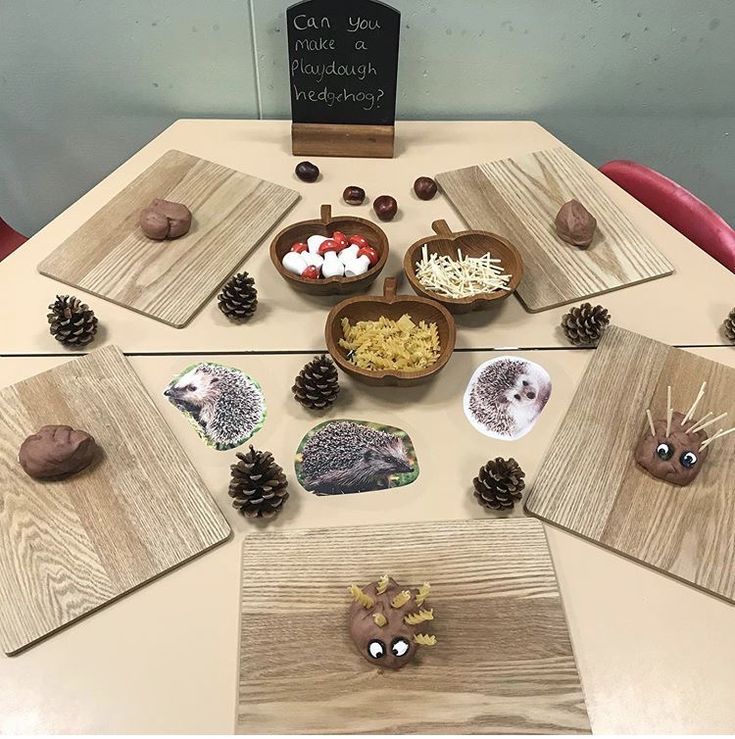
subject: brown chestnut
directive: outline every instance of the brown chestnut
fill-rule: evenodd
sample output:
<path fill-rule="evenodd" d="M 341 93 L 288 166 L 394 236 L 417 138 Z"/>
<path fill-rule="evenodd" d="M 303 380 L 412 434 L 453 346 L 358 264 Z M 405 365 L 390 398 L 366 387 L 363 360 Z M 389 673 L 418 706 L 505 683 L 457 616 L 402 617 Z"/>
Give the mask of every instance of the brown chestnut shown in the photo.
<path fill-rule="evenodd" d="M 433 198 L 437 191 L 437 184 L 432 178 L 425 176 L 421 176 L 416 179 L 413 186 L 414 191 L 418 198 L 422 200 L 429 200 Z"/>
<path fill-rule="evenodd" d="M 386 195 L 382 195 L 374 200 L 373 207 L 374 210 L 379 219 L 383 221 L 389 221 L 393 219 L 397 212 L 398 206 L 397 201 L 392 196 Z"/>
<path fill-rule="evenodd" d="M 363 204 L 365 197 L 365 189 L 355 185 L 350 185 L 343 190 L 343 200 L 348 204 L 357 206 Z"/>
<path fill-rule="evenodd" d="M 297 164 L 295 170 L 296 176 L 303 181 L 310 183 L 316 181 L 319 176 L 320 170 L 316 165 L 308 161 L 302 161 Z"/>

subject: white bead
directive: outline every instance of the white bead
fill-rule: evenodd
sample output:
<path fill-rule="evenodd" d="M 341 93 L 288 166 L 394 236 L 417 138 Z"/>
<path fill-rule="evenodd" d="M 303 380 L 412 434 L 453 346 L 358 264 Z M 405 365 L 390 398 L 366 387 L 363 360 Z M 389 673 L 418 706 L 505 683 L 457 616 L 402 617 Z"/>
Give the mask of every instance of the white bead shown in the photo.
<path fill-rule="evenodd" d="M 325 256 L 324 263 L 322 267 L 322 273 L 324 277 L 343 276 L 344 274 L 344 266 L 337 256 L 336 252 L 327 252 Z"/>
<path fill-rule="evenodd" d="M 346 264 L 344 274 L 347 278 L 364 274 L 369 268 L 370 264 L 370 260 L 365 254 L 355 259 L 354 259 Z"/>
<path fill-rule="evenodd" d="M 311 236 L 307 240 L 307 244 L 309 252 L 313 254 L 318 253 L 319 248 L 322 243 L 329 238 L 321 235 L 316 234 Z"/>
<path fill-rule="evenodd" d="M 352 244 L 339 252 L 338 256 L 340 260 L 344 265 L 356 258 L 359 248 L 357 245 Z"/>
<path fill-rule="evenodd" d="M 294 274 L 301 275 L 308 266 L 307 262 L 301 254 L 294 252 L 287 252 L 282 259 L 282 264 L 286 270 Z"/>

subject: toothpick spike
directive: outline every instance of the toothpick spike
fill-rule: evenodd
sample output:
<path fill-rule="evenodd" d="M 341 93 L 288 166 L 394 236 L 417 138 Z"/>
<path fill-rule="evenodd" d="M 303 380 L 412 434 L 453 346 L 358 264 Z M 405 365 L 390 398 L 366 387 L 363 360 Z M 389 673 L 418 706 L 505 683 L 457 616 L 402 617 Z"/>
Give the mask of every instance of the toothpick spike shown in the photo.
<path fill-rule="evenodd" d="M 735 432 L 735 427 L 725 430 L 721 429 L 714 435 L 708 439 L 704 441 L 700 447 L 700 451 L 707 447 L 710 443 L 723 437 L 731 433 Z"/>
<path fill-rule="evenodd" d="M 704 421 L 714 414 L 711 411 L 706 414 L 698 421 L 694 422 L 690 428 L 685 433 L 692 433 L 692 430 L 696 430 L 700 425 Z"/>
<path fill-rule="evenodd" d="M 704 394 L 705 389 L 708 381 L 704 381 L 701 386 L 699 391 L 692 405 L 689 409 L 681 422 L 681 427 L 692 417 L 695 410 L 697 406 Z"/>
<path fill-rule="evenodd" d="M 656 437 L 655 427 L 654 424 L 650 409 L 647 409 L 646 412 L 647 417 L 652 437 Z"/>
<path fill-rule="evenodd" d="M 701 431 L 708 426 L 720 420 L 729 414 L 725 412 L 715 417 L 706 422 L 697 426 L 695 424 L 695 432 Z M 691 429 L 686 433 L 692 433 Z"/>
<path fill-rule="evenodd" d="M 667 387 L 667 416 L 666 437 L 670 436 L 671 428 L 671 423 L 673 410 L 671 396 L 671 387 L 669 384 Z"/>

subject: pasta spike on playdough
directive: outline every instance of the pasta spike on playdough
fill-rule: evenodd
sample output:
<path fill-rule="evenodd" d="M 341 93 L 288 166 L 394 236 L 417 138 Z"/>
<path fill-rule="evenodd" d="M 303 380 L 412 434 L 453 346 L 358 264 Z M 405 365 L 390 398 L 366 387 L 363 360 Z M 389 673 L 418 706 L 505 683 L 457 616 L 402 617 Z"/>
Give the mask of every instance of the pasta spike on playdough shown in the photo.
<path fill-rule="evenodd" d="M 417 606 L 422 606 L 425 601 L 428 597 L 431 589 L 429 583 L 425 583 L 419 587 L 416 594 L 415 599 Z"/>
<path fill-rule="evenodd" d="M 374 613 L 372 616 L 374 622 L 378 627 L 382 628 L 387 624 L 387 620 L 385 616 L 381 613 Z"/>
<path fill-rule="evenodd" d="M 351 584 L 349 589 L 352 596 L 355 601 L 361 604 L 364 608 L 369 609 L 373 608 L 374 604 L 374 600 L 363 591 L 360 587 L 355 584 Z"/>
<path fill-rule="evenodd" d="M 404 590 L 397 594 L 391 601 L 391 606 L 396 609 L 403 607 L 411 598 L 411 592 L 408 590 Z"/>
<path fill-rule="evenodd" d="M 417 625 L 426 621 L 433 620 L 433 609 L 422 609 L 417 612 L 408 613 L 404 618 L 404 622 L 408 625 Z"/>
<path fill-rule="evenodd" d="M 419 633 L 419 634 L 414 635 L 413 640 L 415 644 L 422 646 L 435 646 L 437 642 L 436 636 L 432 634 Z"/>
<path fill-rule="evenodd" d="M 386 590 L 389 584 L 390 579 L 388 575 L 386 573 L 378 579 L 376 590 L 377 594 L 383 594 Z"/>

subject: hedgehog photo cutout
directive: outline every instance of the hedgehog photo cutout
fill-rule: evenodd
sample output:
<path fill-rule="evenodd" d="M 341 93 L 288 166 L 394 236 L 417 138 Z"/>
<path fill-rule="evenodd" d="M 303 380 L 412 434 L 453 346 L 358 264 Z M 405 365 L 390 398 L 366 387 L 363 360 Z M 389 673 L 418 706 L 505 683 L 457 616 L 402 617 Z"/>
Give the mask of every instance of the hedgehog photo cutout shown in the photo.
<path fill-rule="evenodd" d="M 434 620 L 433 610 L 426 602 L 430 592 L 430 585 L 426 582 L 414 591 L 402 588 L 398 583 L 387 575 L 383 575 L 380 579 L 363 587 L 353 584 L 349 589 L 353 601 L 349 610 L 349 629 L 350 635 L 361 656 L 375 667 L 399 670 L 413 660 L 419 648 L 436 646 L 436 636 L 427 632 L 427 625 Z"/>
<path fill-rule="evenodd" d="M 492 438 L 506 441 L 519 439 L 531 431 L 551 396 L 552 385 L 550 376 L 542 366 L 523 358 L 508 355 L 494 358 L 483 363 L 475 370 L 469 381 L 463 397 L 463 406 L 466 417 L 472 426 L 481 433 Z"/>
<path fill-rule="evenodd" d="M 704 395 L 707 383 L 703 382 L 694 400 L 686 414 L 673 410 L 671 385 L 667 386 L 667 406 L 665 418 L 654 419 L 649 408 L 646 410 L 647 426 L 637 445 L 634 455 L 636 463 L 654 477 L 679 486 L 686 486 L 695 480 L 708 457 L 711 443 L 735 431 L 735 427 L 727 429 L 721 428 L 710 437 L 704 429 L 720 421 L 728 415 L 726 411 L 716 416 L 712 410 L 695 422 L 694 415 L 698 406 Z"/>
<path fill-rule="evenodd" d="M 249 439 L 263 426 L 267 414 L 263 393 L 258 383 L 246 374 L 238 369 L 214 363 L 200 363 L 188 367 L 170 382 L 163 393 L 172 404 L 186 416 L 207 444 L 219 450 L 228 450 L 239 446 Z"/>

